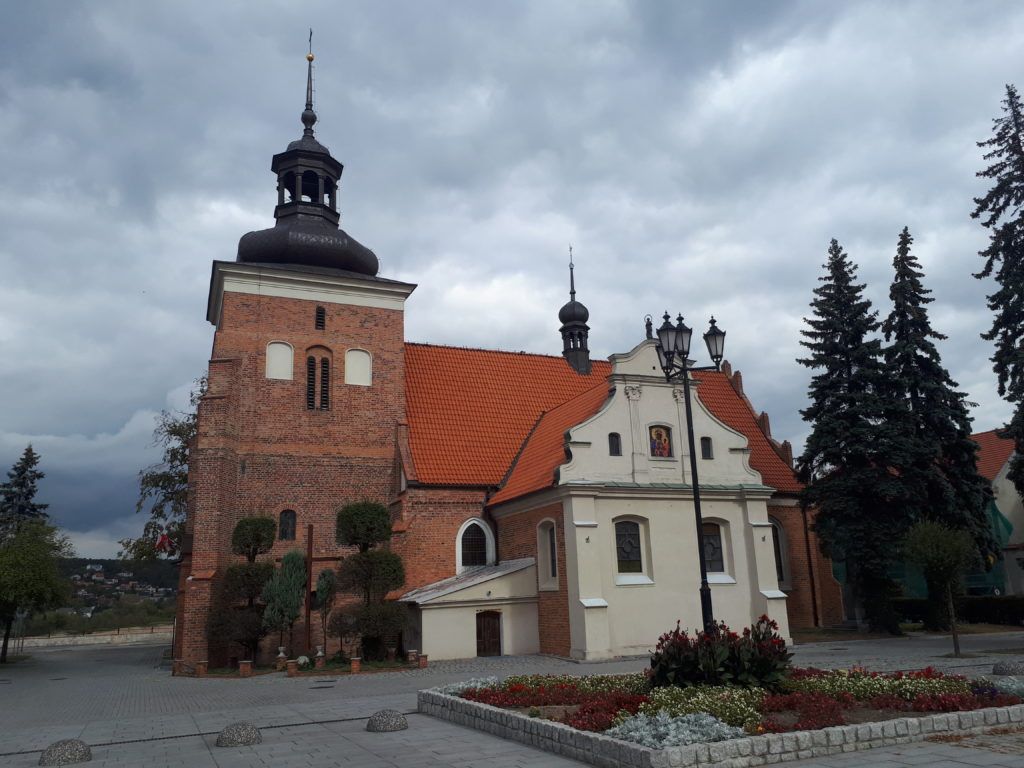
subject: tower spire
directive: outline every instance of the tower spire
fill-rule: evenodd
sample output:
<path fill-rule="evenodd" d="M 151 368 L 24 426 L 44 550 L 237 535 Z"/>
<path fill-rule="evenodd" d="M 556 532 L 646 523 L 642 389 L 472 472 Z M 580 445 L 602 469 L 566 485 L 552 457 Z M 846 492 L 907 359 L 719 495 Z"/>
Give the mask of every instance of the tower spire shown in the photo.
<path fill-rule="evenodd" d="M 309 49 L 306 57 L 307 61 L 307 78 L 306 99 L 305 108 L 302 114 L 301 119 L 304 126 L 304 136 L 308 136 L 312 137 L 314 135 L 313 126 L 317 121 L 317 116 L 313 108 L 313 86 L 312 65 L 315 57 L 312 51 L 312 30 L 310 27 L 309 36 Z"/>
<path fill-rule="evenodd" d="M 569 260 L 570 282 L 570 300 L 574 302 L 576 293 L 574 283 L 573 247 L 569 243 Z"/>
<path fill-rule="evenodd" d="M 571 367 L 581 374 L 586 375 L 590 373 L 591 367 L 588 345 L 589 328 L 587 322 L 590 313 L 583 304 L 577 301 L 574 279 L 574 268 L 573 247 L 569 244 L 570 300 L 559 310 L 560 329 L 563 341 L 563 355 Z"/>

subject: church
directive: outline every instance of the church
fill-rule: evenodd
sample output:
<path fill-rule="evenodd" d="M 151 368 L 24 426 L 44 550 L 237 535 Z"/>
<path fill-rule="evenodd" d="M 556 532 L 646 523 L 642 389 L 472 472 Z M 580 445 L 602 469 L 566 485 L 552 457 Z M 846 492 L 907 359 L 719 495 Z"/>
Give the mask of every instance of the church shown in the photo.
<path fill-rule="evenodd" d="M 568 302 L 557 311 L 562 354 L 544 355 L 405 342 L 404 309 L 417 286 L 380 276 L 377 255 L 339 228 L 338 196 L 343 166 L 315 136 L 310 53 L 302 135 L 270 162 L 278 184 L 274 227 L 242 235 L 235 260 L 212 263 L 206 319 L 215 327 L 206 391 L 199 404 L 197 435 L 190 452 L 190 495 L 182 553 L 174 655 L 179 671 L 211 658 L 206 629 L 212 593 L 225 568 L 240 559 L 230 552 L 231 532 L 239 518 L 260 515 L 274 518 L 279 534 L 268 559 L 298 547 L 311 556 L 313 585 L 321 568 L 335 567 L 348 552 L 334 540 L 336 510 L 352 501 L 373 500 L 389 506 L 394 533 L 389 546 L 404 559 L 407 583 L 393 596 L 409 608 L 401 645 L 436 659 L 537 652 L 584 660 L 646 653 L 677 620 L 692 630 L 701 627 L 699 548 L 703 548 L 716 618 L 738 629 L 768 613 L 787 637 L 791 628 L 830 625 L 843 620 L 840 588 L 812 533 L 813 510 L 800 508 L 790 445 L 772 438 L 767 414 L 756 412 L 731 366 L 692 374 L 692 412 L 704 525 L 697 536 L 682 386 L 662 375 L 654 338 L 638 324 L 637 345 L 604 361 L 589 358 L 589 310 L 577 299 L 571 267 Z M 295 632 L 312 646 L 323 643 L 316 619 Z"/>

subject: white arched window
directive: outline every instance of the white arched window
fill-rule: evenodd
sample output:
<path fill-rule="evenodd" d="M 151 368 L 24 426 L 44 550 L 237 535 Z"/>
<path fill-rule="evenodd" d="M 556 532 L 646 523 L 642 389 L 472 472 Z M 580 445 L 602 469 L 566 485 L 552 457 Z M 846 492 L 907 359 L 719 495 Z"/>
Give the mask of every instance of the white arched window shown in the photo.
<path fill-rule="evenodd" d="M 493 532 L 484 520 L 477 518 L 472 518 L 463 523 L 458 532 L 456 539 L 456 572 L 460 573 L 468 568 L 494 564 L 496 560 L 495 542 Z"/>
<path fill-rule="evenodd" d="M 625 517 L 614 520 L 614 535 L 616 570 L 614 583 L 621 585 L 653 584 L 650 539 L 648 520 L 638 517 Z"/>
<path fill-rule="evenodd" d="M 557 534 L 557 526 L 553 519 L 546 519 L 539 524 L 537 530 L 537 569 L 539 590 L 557 590 L 559 585 Z"/>
<path fill-rule="evenodd" d="M 372 382 L 372 361 L 370 353 L 361 349 L 348 349 L 345 354 L 345 367 L 344 380 L 346 385 L 370 386 Z"/>
<path fill-rule="evenodd" d="M 289 343 L 275 341 L 268 344 L 266 350 L 266 370 L 265 374 L 268 379 L 293 380 L 293 348 Z"/>

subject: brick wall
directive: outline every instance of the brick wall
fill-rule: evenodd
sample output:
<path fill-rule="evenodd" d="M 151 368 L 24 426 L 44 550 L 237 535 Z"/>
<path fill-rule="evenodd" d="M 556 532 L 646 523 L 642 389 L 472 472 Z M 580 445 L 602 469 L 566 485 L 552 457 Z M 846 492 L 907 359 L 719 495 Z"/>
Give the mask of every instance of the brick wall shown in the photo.
<path fill-rule="evenodd" d="M 811 579 L 813 574 L 817 602 L 818 626 L 828 626 L 842 623 L 842 604 L 841 587 L 832 574 L 831 561 L 822 554 L 816 534 L 811 530 L 805 530 L 800 508 L 796 506 L 768 506 L 768 514 L 781 523 L 785 532 L 791 589 L 787 591 L 787 612 L 791 629 L 802 629 L 815 627 L 812 598 Z M 808 510 L 808 528 L 813 526 L 814 510 Z M 807 553 L 809 544 L 811 555 L 809 564 Z"/>
<path fill-rule="evenodd" d="M 379 308 L 326 304 L 326 329 L 315 330 L 316 301 L 225 292 L 221 324 L 214 337 L 207 393 L 199 405 L 198 435 L 190 457 L 192 487 L 186 531 L 193 534 L 194 551 L 183 560 L 176 657 L 190 664 L 207 659 L 206 616 L 217 578 L 228 564 L 241 560 L 230 554 L 230 536 L 236 522 L 243 517 L 266 514 L 277 519 L 284 508 L 296 511 L 296 540 L 278 542 L 266 557 L 277 559 L 296 545 L 305 551 L 306 525 L 314 524 L 314 558 L 333 558 L 315 565 L 314 581 L 319 568 L 335 564 L 345 550 L 335 544 L 335 512 L 346 503 L 366 499 L 388 503 L 394 487 L 395 425 L 404 419 L 404 332 L 402 311 Z M 316 347 L 316 357 L 331 357 L 330 410 L 306 409 L 306 350 Z M 344 385 L 344 354 L 348 348 L 366 349 L 373 356 L 372 387 Z M 294 349 L 292 380 L 273 380 L 265 378 L 266 346 L 271 341 L 288 342 Z M 305 638 L 301 625 L 294 632 L 299 646 Z M 264 645 L 276 647 L 278 640 L 269 638 Z M 313 644 L 319 642 L 319 631 L 315 631 Z"/>
<path fill-rule="evenodd" d="M 537 527 L 543 519 L 549 518 L 555 520 L 558 564 L 558 591 L 538 591 L 538 624 L 541 653 L 569 657 L 571 646 L 568 597 L 565 564 L 565 547 L 563 513 L 561 501 L 532 510 L 504 517 L 498 522 L 498 557 L 503 560 L 537 556 Z"/>

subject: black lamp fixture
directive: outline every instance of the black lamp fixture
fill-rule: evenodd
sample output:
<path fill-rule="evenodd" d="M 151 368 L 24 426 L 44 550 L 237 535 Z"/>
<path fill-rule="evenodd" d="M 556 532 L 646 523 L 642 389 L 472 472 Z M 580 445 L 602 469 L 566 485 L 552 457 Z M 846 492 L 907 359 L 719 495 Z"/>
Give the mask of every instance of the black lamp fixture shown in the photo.
<path fill-rule="evenodd" d="M 683 385 L 688 443 L 701 581 L 700 592 L 703 625 L 705 633 L 714 633 L 718 630 L 713 615 L 712 601 L 707 576 L 706 556 L 704 546 L 700 493 L 693 427 L 689 372 L 694 371 L 718 371 L 723 357 L 726 332 L 718 327 L 714 318 L 710 319 L 710 328 L 702 335 L 713 363 L 712 366 L 695 367 L 688 365 L 688 359 L 693 330 L 684 324 L 682 314 L 677 316 L 677 322 L 673 324 L 666 310 L 655 340 L 660 366 L 668 383 L 682 381 Z M 650 323 L 647 331 L 650 338 Z"/>

